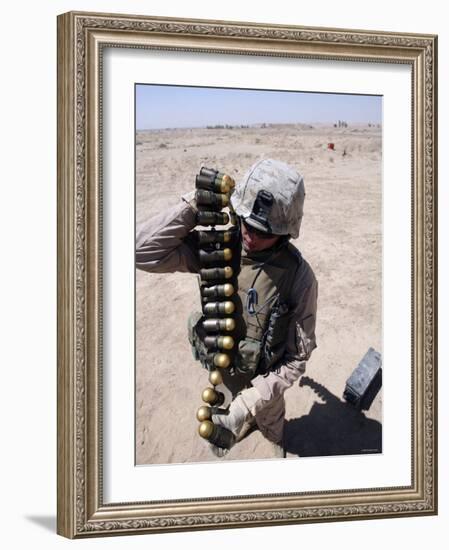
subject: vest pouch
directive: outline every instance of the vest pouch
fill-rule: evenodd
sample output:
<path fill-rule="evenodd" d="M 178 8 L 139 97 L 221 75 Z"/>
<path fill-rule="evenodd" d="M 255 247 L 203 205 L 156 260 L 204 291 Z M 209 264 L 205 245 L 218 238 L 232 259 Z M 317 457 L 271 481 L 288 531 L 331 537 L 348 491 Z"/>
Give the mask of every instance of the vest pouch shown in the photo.
<path fill-rule="evenodd" d="M 192 352 L 194 359 L 203 362 L 205 361 L 207 356 L 208 350 L 204 343 L 204 329 L 202 328 L 203 314 L 199 312 L 194 312 L 189 315 L 187 326 L 188 330 L 188 338 L 191 346 Z"/>
<path fill-rule="evenodd" d="M 239 351 L 238 355 L 236 358 L 236 370 L 241 373 L 255 375 L 259 363 L 261 352 L 261 343 L 258 341 L 247 337 L 245 340 L 241 340 L 238 345 Z"/>
<path fill-rule="evenodd" d="M 288 330 L 291 317 L 291 313 L 286 303 L 281 303 L 275 305 L 272 309 L 266 332 L 264 336 L 263 344 L 264 358 L 264 365 L 265 369 L 268 369 L 281 359 L 284 353 L 286 347 L 287 341 Z"/>

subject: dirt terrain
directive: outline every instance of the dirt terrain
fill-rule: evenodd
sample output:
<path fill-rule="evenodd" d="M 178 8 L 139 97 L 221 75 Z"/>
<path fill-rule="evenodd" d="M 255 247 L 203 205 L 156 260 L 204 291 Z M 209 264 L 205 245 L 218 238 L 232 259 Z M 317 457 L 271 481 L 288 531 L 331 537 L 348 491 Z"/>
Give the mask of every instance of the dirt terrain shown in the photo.
<path fill-rule="evenodd" d="M 368 410 L 358 411 L 341 399 L 346 380 L 370 346 L 382 353 L 382 131 L 380 127 L 363 125 L 340 128 L 329 125 L 297 125 L 264 125 L 246 128 L 153 130 L 138 132 L 136 138 L 136 224 L 177 203 L 183 194 L 193 189 L 195 175 L 203 165 L 225 171 L 238 180 L 255 161 L 261 158 L 279 159 L 293 165 L 304 177 L 306 192 L 305 213 L 299 238 L 294 243 L 313 268 L 319 283 L 319 296 L 316 334 L 318 344 L 300 381 L 286 392 L 286 435 L 287 457 L 356 454 L 381 451 L 382 392 L 375 393 Z M 258 431 L 253 432 L 224 458 L 215 458 L 197 432 L 196 410 L 201 406 L 201 392 L 208 384 L 206 371 L 193 359 L 187 337 L 187 319 L 191 311 L 199 309 L 199 293 L 195 276 L 188 274 L 150 274 L 136 270 L 136 464 L 180 463 L 274 457 L 272 446 Z"/>

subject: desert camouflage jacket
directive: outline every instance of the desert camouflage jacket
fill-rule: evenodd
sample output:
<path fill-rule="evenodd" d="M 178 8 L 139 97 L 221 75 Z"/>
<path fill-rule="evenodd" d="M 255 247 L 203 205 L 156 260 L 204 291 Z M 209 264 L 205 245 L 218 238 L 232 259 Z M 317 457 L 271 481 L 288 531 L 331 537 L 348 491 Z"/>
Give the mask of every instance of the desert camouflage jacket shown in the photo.
<path fill-rule="evenodd" d="M 275 368 L 267 375 L 259 375 L 251 380 L 252 386 L 256 387 L 264 399 L 271 399 L 281 394 L 294 383 L 305 370 L 305 364 L 316 345 L 315 329 L 317 304 L 317 282 L 312 270 L 306 261 L 302 260 L 300 268 L 296 273 L 291 289 L 291 301 L 293 310 L 286 336 L 285 353 Z M 194 205 L 185 200 L 177 205 L 143 223 L 138 229 L 136 239 L 136 268 L 155 273 L 178 272 L 198 273 L 200 266 L 196 252 L 186 238 L 196 224 L 196 210 Z"/>

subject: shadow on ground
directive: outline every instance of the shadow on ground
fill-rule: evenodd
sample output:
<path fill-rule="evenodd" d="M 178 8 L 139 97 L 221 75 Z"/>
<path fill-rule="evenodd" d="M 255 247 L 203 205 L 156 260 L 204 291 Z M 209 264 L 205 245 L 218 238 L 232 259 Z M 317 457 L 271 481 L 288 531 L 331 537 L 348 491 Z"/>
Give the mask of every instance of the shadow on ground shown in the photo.
<path fill-rule="evenodd" d="M 56 516 L 40 516 L 34 515 L 32 516 L 27 516 L 26 519 L 31 522 L 39 526 L 48 531 L 56 532 Z"/>
<path fill-rule="evenodd" d="M 322 402 L 314 403 L 309 414 L 286 422 L 284 434 L 286 452 L 304 457 L 378 453 L 382 452 L 382 425 L 378 421 L 367 418 L 364 413 L 360 410 L 340 399 L 310 377 L 303 376 L 300 382 L 300 386 L 308 386 L 315 392 Z M 373 390 L 368 405 L 364 402 L 362 409 L 368 409 L 381 386 L 376 385 Z"/>

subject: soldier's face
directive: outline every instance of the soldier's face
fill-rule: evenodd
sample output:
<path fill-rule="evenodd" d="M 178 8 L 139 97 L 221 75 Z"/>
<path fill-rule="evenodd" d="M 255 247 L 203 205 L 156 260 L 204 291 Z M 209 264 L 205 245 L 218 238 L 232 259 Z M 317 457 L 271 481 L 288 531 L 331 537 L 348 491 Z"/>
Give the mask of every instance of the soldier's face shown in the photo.
<path fill-rule="evenodd" d="M 276 244 L 280 237 L 279 235 L 273 235 L 269 236 L 258 231 L 254 229 L 243 221 L 241 225 L 242 239 L 242 243 L 243 247 L 246 252 L 259 252 L 270 248 Z"/>

